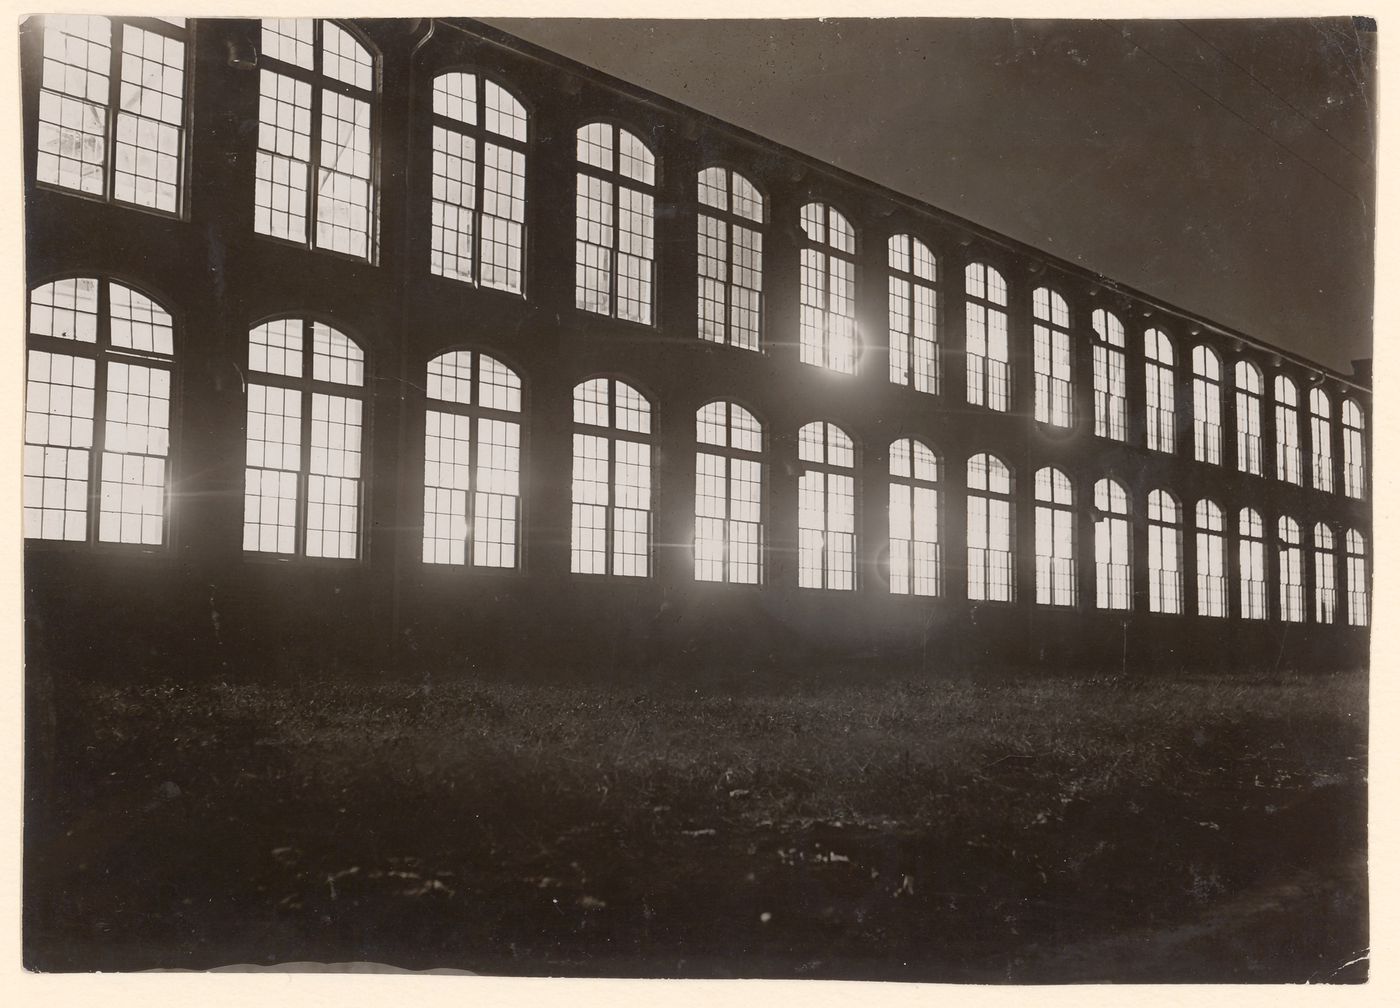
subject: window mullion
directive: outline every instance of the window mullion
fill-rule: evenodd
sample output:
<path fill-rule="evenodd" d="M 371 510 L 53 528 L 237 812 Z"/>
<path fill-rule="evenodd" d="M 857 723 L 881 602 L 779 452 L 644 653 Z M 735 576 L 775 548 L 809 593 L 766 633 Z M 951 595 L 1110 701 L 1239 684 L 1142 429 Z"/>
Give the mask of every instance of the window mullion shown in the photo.
<path fill-rule="evenodd" d="M 116 131 L 116 121 L 120 111 L 121 68 L 122 48 L 126 26 L 120 19 L 112 18 L 112 32 L 110 37 L 108 110 L 104 131 L 103 187 L 102 195 L 105 201 L 114 198 L 115 187 L 114 182 L 116 155 L 115 151 Z M 101 287 L 107 287 L 105 281 Z"/>
<path fill-rule="evenodd" d="M 313 404 L 313 394 L 311 390 L 310 364 L 314 361 L 314 334 L 313 323 L 309 320 L 303 320 L 303 345 L 300 380 L 296 384 L 300 408 L 300 441 L 296 522 L 294 533 L 294 555 L 306 556 L 307 526 L 311 456 L 311 431 Z"/>
<path fill-rule="evenodd" d="M 92 349 L 94 363 L 92 433 L 89 451 L 89 483 L 87 525 L 87 541 L 89 545 L 100 542 L 101 479 L 105 440 L 105 422 L 107 390 L 106 351 L 110 346 L 110 284 L 105 278 L 98 281 L 96 339 Z"/>

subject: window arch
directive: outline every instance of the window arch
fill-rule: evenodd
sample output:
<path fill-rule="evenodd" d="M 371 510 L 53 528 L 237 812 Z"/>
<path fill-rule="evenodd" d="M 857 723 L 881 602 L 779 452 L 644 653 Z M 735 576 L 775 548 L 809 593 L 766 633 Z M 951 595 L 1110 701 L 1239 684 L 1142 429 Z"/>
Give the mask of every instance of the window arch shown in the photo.
<path fill-rule="evenodd" d="M 652 323 L 654 294 L 654 194 L 656 162 L 653 152 L 635 134 L 607 122 L 592 122 L 577 129 L 576 260 L 576 308 L 645 324 Z"/>
<path fill-rule="evenodd" d="M 799 587 L 851 590 L 855 588 L 855 482 L 852 473 L 855 466 L 854 445 L 849 436 L 834 424 L 819 421 L 806 424 L 799 430 L 799 460 L 806 464 L 800 476 L 798 509 L 799 543 L 798 571 Z"/>
<path fill-rule="evenodd" d="M 1014 595 L 1014 534 L 1011 511 L 1013 486 L 1010 470 L 998 457 L 980 453 L 967 460 L 967 590 L 969 599 L 1011 602 Z"/>
<path fill-rule="evenodd" d="M 286 317 L 259 325 L 251 331 L 248 344 L 247 429 L 243 547 L 246 551 L 350 559 L 359 557 L 363 414 L 364 354 L 355 342 L 322 321 Z"/>
<path fill-rule="evenodd" d="M 1061 295 L 1044 286 L 1033 291 L 1035 390 L 1035 419 L 1040 422 L 1062 427 L 1070 427 L 1073 417 L 1070 320 L 1067 303 Z"/>
<path fill-rule="evenodd" d="M 1364 437 L 1365 425 L 1365 415 L 1354 399 L 1343 399 L 1342 407 L 1344 492 L 1350 497 L 1360 499 L 1365 496 L 1367 480 Z"/>
<path fill-rule="evenodd" d="M 1360 532 L 1353 529 L 1348 531 L 1345 538 L 1347 573 L 1347 612 L 1348 624 L 1352 626 L 1367 626 L 1369 621 L 1368 588 L 1365 539 Z"/>
<path fill-rule="evenodd" d="M 34 287 L 29 294 L 25 420 L 23 516 L 25 538 L 88 542 L 95 541 L 150 545 L 166 543 L 170 406 L 174 347 L 172 318 L 161 306 L 135 290 L 104 278 L 78 276 Z"/>
<path fill-rule="evenodd" d="M 1221 461 L 1222 441 L 1221 412 L 1222 406 L 1220 358 L 1209 348 L 1199 344 L 1192 351 L 1193 379 L 1193 430 L 1194 456 L 1197 461 L 1218 465 Z"/>
<path fill-rule="evenodd" d="M 336 21 L 302 19 L 264 19 L 261 24 L 260 114 L 256 172 L 254 227 L 259 233 L 372 261 L 377 251 L 375 135 L 376 60 L 359 40 Z"/>
<path fill-rule="evenodd" d="M 1124 610 L 1130 609 L 1132 586 L 1128 497 L 1121 485 L 1113 479 L 1100 479 L 1095 486 L 1095 541 L 1096 601 L 1099 609 Z"/>
<path fill-rule="evenodd" d="M 433 144 L 430 271 L 437 276 L 521 294 L 523 277 L 525 188 L 529 116 L 517 98 L 498 81 L 469 71 L 440 74 L 434 79 L 432 105 L 432 140 Z"/>
<path fill-rule="evenodd" d="M 436 564 L 467 565 L 498 568 L 517 567 L 520 495 L 522 386 L 519 376 L 507 366 L 485 354 L 464 350 L 449 352 L 432 359 L 427 365 L 426 384 L 423 562 Z"/>
<path fill-rule="evenodd" d="M 1313 388 L 1309 394 L 1312 486 L 1316 489 L 1329 493 L 1334 491 L 1331 410 L 1331 400 L 1321 388 Z"/>
<path fill-rule="evenodd" d="M 699 172 L 697 185 L 700 210 L 697 220 L 698 263 L 698 334 L 704 340 L 755 351 L 760 348 L 762 309 L 764 199 L 752 182 L 741 173 L 720 167 L 708 167 Z"/>
<path fill-rule="evenodd" d="M 801 250 L 800 313 L 800 358 L 802 362 L 853 375 L 856 371 L 857 345 L 855 314 L 855 231 L 845 216 L 830 206 L 814 202 L 801 207 L 801 226 L 805 239 Z"/>
<path fill-rule="evenodd" d="M 1267 570 L 1264 551 L 1262 518 L 1256 510 L 1246 507 L 1239 512 L 1239 569 L 1241 618 L 1246 619 L 1266 619 L 1268 614 L 1267 597 Z"/>
<path fill-rule="evenodd" d="M 111 18 L 96 16 L 47 15 L 43 18 L 44 50 L 37 130 L 36 180 L 90 195 L 173 214 L 180 213 L 185 154 L 184 106 L 187 36 L 184 18 Z"/>
<path fill-rule="evenodd" d="M 1290 517 L 1283 516 L 1278 519 L 1279 593 L 1279 605 L 1280 619 L 1285 622 L 1303 622 L 1305 618 L 1302 534 L 1298 523 Z"/>
<path fill-rule="evenodd" d="M 1181 506 L 1173 495 L 1163 490 L 1152 490 L 1147 501 L 1149 588 L 1149 611 L 1157 613 L 1178 614 L 1183 612 L 1182 590 L 1183 570 L 1183 539 Z"/>
<path fill-rule="evenodd" d="M 895 234 L 888 241 L 889 297 L 890 382 L 931 394 L 939 392 L 940 366 L 938 351 L 938 322 L 937 259 L 923 242 L 909 234 Z"/>
<path fill-rule="evenodd" d="M 940 593 L 939 503 L 937 486 L 940 478 L 938 457 L 919 439 L 903 438 L 891 443 L 889 456 L 890 592 L 934 597 Z"/>
<path fill-rule="evenodd" d="M 646 578 L 651 572 L 652 498 L 651 425 L 652 406 L 645 396 L 622 380 L 599 377 L 580 383 L 573 390 L 573 464 L 572 487 L 571 572 Z"/>
<path fill-rule="evenodd" d="M 1335 621 L 1336 605 L 1336 569 L 1335 540 L 1332 530 L 1325 523 L 1317 523 L 1313 530 L 1314 621 L 1321 624 L 1331 624 Z"/>
<path fill-rule="evenodd" d="M 1285 375 L 1276 375 L 1274 382 L 1276 440 L 1276 473 L 1279 480 L 1301 485 L 1302 477 L 1298 414 L 1298 395 L 1296 385 Z"/>
<path fill-rule="evenodd" d="M 1237 463 L 1239 471 L 1262 476 L 1262 375 L 1258 368 L 1248 361 L 1237 361 L 1235 369 L 1237 444 Z"/>
<path fill-rule="evenodd" d="M 1126 395 L 1125 332 L 1120 319 L 1113 313 L 1104 309 L 1096 309 L 1092 314 L 1095 416 L 1095 432 L 1097 436 L 1120 441 L 1126 440 Z"/>
<path fill-rule="evenodd" d="M 968 402 L 1004 412 L 1009 409 L 1010 387 L 1011 382 L 1007 316 L 1008 290 L 1002 274 L 992 267 L 980 262 L 971 262 L 965 269 L 966 327 L 966 389 Z"/>
<path fill-rule="evenodd" d="M 1175 363 L 1173 346 L 1169 337 L 1161 329 L 1149 328 L 1144 335 L 1147 421 L 1146 440 L 1148 449 L 1169 453 L 1175 452 Z"/>
<path fill-rule="evenodd" d="M 1197 611 L 1200 616 L 1225 617 L 1227 613 L 1227 585 L 1224 512 L 1213 501 L 1202 499 L 1196 504 Z"/>
<path fill-rule="evenodd" d="M 1063 472 L 1057 468 L 1044 467 L 1035 474 L 1036 580 L 1036 602 L 1041 605 L 1072 606 L 1076 601 L 1076 576 L 1074 550 L 1074 522 L 1072 485 Z"/>
<path fill-rule="evenodd" d="M 703 406 L 696 414 L 696 470 L 694 559 L 696 580 L 756 584 L 762 581 L 762 426 L 752 413 L 735 403 L 720 401 Z"/>

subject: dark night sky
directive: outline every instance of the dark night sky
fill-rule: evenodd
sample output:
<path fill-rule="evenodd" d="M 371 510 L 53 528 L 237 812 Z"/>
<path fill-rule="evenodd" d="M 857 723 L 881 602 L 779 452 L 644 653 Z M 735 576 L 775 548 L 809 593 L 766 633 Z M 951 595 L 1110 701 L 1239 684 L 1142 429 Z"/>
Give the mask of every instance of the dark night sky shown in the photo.
<path fill-rule="evenodd" d="M 1348 374 L 1352 358 L 1371 356 L 1374 206 L 1374 35 L 1359 36 L 1349 19 L 1310 20 L 1085 22 L 1010 20 L 857 19 L 724 21 L 490 19 L 504 30 L 802 151 Z"/>

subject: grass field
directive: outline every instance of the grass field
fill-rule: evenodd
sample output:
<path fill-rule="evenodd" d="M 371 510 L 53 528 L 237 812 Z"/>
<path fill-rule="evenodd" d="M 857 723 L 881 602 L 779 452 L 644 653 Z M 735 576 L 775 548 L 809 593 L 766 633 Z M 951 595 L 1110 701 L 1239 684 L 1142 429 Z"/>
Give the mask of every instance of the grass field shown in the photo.
<path fill-rule="evenodd" d="M 1366 679 L 1355 674 L 1258 680 L 1216 678 L 925 682 L 726 697 L 680 690 L 486 684 L 157 684 L 67 687 L 62 703 L 31 705 L 26 847 L 25 960 L 34 969 L 204 968 L 234 962 L 365 960 L 506 974 L 829 977 L 964 981 L 1358 981 L 1365 978 Z"/>

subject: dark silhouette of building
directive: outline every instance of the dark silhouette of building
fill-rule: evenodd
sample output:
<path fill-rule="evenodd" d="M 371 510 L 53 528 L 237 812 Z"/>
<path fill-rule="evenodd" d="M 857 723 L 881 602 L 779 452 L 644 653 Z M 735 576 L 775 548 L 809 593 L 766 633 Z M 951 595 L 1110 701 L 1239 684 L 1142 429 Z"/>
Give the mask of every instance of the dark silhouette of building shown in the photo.
<path fill-rule="evenodd" d="M 22 26 L 27 271 L 30 288 L 25 470 L 27 660 L 31 669 L 114 675 L 145 667 L 194 676 L 285 668 L 289 675 L 424 668 L 553 676 L 579 671 L 749 675 L 820 667 L 918 670 L 1340 667 L 1367 659 L 1370 369 L 1348 377 L 466 19 L 279 22 L 49 16 Z"/>

